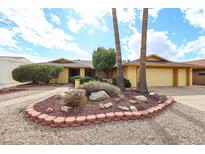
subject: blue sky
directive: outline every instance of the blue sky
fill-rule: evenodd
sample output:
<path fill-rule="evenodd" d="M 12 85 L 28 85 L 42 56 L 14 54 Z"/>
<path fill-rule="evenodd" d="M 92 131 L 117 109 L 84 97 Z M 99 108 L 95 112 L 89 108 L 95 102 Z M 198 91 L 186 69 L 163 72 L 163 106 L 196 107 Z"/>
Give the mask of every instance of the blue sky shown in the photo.
<path fill-rule="evenodd" d="M 46 61 L 62 57 L 69 59 L 91 59 L 93 50 L 99 46 L 110 47 L 115 47 L 114 42 L 113 27 L 111 9 L 84 9 L 79 9 L 0 9 L 0 55 L 17 56 L 23 56 L 34 62 Z M 174 61 L 183 61 L 195 59 L 205 58 L 205 9 L 149 9 L 148 40 L 148 45 L 147 54 L 150 54 L 154 53 Z M 142 9 L 130 9 L 117 9 L 122 55 L 123 59 L 135 59 L 139 57 L 140 46 Z"/>

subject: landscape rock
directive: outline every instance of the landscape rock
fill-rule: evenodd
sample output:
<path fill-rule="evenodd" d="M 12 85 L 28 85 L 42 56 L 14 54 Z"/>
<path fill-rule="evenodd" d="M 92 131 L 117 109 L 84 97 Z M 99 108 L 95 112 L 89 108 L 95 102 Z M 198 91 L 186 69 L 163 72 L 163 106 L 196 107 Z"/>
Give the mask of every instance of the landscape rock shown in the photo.
<path fill-rule="evenodd" d="M 66 112 L 70 109 L 72 109 L 72 107 L 66 106 L 62 106 L 61 109 L 61 111 Z"/>
<path fill-rule="evenodd" d="M 163 103 L 163 102 L 164 101 L 160 100 L 156 103 L 158 104 Z"/>
<path fill-rule="evenodd" d="M 134 96 L 136 97 L 134 98 L 143 102 L 146 102 L 147 100 L 147 98 L 145 96 L 141 95 L 137 96 Z"/>
<path fill-rule="evenodd" d="M 138 111 L 138 109 L 134 106 L 130 106 L 130 110 L 134 112 Z"/>
<path fill-rule="evenodd" d="M 129 111 L 129 108 L 125 106 L 118 106 L 118 108 L 124 111 Z"/>
<path fill-rule="evenodd" d="M 129 100 L 129 102 L 134 104 L 135 103 L 137 102 L 134 100 Z"/>
<path fill-rule="evenodd" d="M 104 109 L 104 104 L 103 103 L 99 103 L 99 107 L 100 109 Z"/>
<path fill-rule="evenodd" d="M 49 113 L 51 113 L 55 110 L 52 108 L 47 108 L 46 112 Z"/>
<path fill-rule="evenodd" d="M 110 101 L 109 103 L 104 104 L 104 108 L 109 108 L 113 105 Z"/>
<path fill-rule="evenodd" d="M 110 98 L 108 94 L 104 91 L 100 91 L 98 92 L 92 92 L 90 96 L 89 97 L 90 100 L 95 101 L 99 101 L 104 100 Z"/>
<path fill-rule="evenodd" d="M 152 96 L 156 94 L 155 92 L 150 92 L 149 95 L 153 95 Z"/>

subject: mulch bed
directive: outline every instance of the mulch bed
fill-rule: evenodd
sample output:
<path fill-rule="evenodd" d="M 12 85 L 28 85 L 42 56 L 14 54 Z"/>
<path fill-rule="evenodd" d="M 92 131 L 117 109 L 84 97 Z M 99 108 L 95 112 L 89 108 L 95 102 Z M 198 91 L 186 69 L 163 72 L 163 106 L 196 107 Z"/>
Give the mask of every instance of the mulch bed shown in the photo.
<path fill-rule="evenodd" d="M 55 116 L 63 116 L 67 117 L 72 116 L 83 116 L 95 114 L 123 111 L 117 107 L 120 106 L 125 106 L 129 108 L 131 106 L 135 106 L 138 110 L 139 111 L 148 109 L 166 101 L 167 97 L 163 95 L 157 95 L 159 94 L 151 95 L 147 95 L 147 102 L 142 102 L 138 101 L 133 97 L 140 95 L 139 93 L 133 90 L 128 90 L 126 91 L 121 93 L 121 97 L 114 98 L 110 98 L 109 100 L 93 102 L 94 101 L 87 100 L 86 105 L 82 107 L 78 107 L 74 108 L 71 109 L 66 112 L 61 111 L 61 107 L 64 106 L 63 103 L 63 99 L 57 98 L 53 96 L 45 100 L 35 104 L 33 107 L 36 111 L 50 115 Z M 107 109 L 102 109 L 99 107 L 99 103 L 103 103 L 104 104 L 109 102 L 112 102 L 113 106 Z M 49 108 L 55 109 L 52 113 L 48 113 L 45 111 Z M 129 100 L 136 100 L 136 103 L 130 103 Z"/>

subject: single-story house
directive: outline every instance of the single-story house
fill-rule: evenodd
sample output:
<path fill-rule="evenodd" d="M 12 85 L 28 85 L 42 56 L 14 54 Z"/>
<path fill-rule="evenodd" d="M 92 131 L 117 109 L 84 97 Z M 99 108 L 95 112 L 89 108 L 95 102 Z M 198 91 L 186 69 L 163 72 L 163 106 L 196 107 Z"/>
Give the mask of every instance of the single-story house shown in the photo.
<path fill-rule="evenodd" d="M 4 56 L 0 56 L 0 71 L 1 69 L 0 78 L 0 85 L 15 83 L 17 83 L 17 81 L 15 81 L 12 77 L 12 73 L 13 69 L 14 69 L 19 66 L 22 65 L 31 63 L 30 61 L 23 57 L 16 57 Z"/>
<path fill-rule="evenodd" d="M 92 65 L 92 61 L 80 60 L 69 60 L 64 58 L 61 58 L 54 60 L 44 63 L 38 63 L 41 64 L 48 64 L 53 65 L 60 66 L 64 68 L 63 70 L 59 75 L 58 79 L 57 80 L 55 79 L 51 80 L 50 83 L 63 83 L 63 84 L 71 82 L 71 77 L 79 75 L 80 76 L 85 77 L 83 76 L 88 76 L 93 77 L 91 76 L 96 76 L 96 72 Z"/>
<path fill-rule="evenodd" d="M 192 84 L 192 69 L 194 65 L 183 63 L 179 63 L 171 61 L 154 54 L 147 56 L 147 60 L 146 64 L 147 68 L 146 70 L 147 78 L 147 82 L 148 86 L 191 86 Z M 69 83 L 70 81 L 70 77 L 77 75 L 84 76 L 99 76 L 100 73 L 93 68 L 92 61 L 78 60 L 68 60 L 64 58 L 60 58 L 46 63 L 47 64 L 55 65 L 64 67 L 64 69 L 60 74 L 58 80 L 57 78 L 57 83 Z M 124 77 L 129 80 L 130 80 L 132 87 L 136 87 L 138 79 L 139 65 L 140 62 L 138 58 L 137 60 L 136 60 L 125 62 L 123 64 Z M 116 67 L 114 67 L 114 68 L 107 71 L 107 76 L 109 79 L 116 78 Z M 51 80 L 51 83 L 56 81 L 55 80 Z"/>
<path fill-rule="evenodd" d="M 194 69 L 193 67 L 193 73 L 192 71 L 193 75 L 193 84 L 196 85 L 205 85 L 205 59 L 199 59 L 201 60 L 197 60 L 186 62 L 189 64 L 197 65 L 195 67 Z"/>

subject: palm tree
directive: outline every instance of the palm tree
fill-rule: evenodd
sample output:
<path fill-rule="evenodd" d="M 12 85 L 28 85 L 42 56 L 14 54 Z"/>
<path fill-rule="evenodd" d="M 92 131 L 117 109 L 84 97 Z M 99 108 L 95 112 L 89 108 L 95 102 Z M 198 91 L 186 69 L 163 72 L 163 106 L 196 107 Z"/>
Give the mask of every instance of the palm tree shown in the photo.
<path fill-rule="evenodd" d="M 147 37 L 147 32 L 148 16 L 148 8 L 144 8 L 143 11 L 143 16 L 142 27 L 141 44 L 140 58 L 139 75 L 137 86 L 137 91 L 139 91 L 139 92 L 144 94 L 148 93 L 148 91 L 146 79 L 146 59 Z"/>
<path fill-rule="evenodd" d="M 117 73 L 117 86 L 122 90 L 120 91 L 124 91 L 125 90 L 124 83 L 123 70 L 122 63 L 121 52 L 120 41 L 119 37 L 118 24 L 116 10 L 116 8 L 112 8 L 113 23 L 114 31 L 115 42 L 116 50 L 116 57 Z"/>

